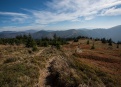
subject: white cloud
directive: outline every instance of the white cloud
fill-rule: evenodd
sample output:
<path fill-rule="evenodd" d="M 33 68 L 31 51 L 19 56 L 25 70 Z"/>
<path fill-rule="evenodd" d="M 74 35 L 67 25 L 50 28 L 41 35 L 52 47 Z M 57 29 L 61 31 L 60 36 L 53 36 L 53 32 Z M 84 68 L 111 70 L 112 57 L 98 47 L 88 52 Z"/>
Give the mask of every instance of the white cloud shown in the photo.
<path fill-rule="evenodd" d="M 47 26 L 45 25 L 30 25 L 26 26 L 11 26 L 1 27 L 0 30 L 3 31 L 20 31 L 31 30 L 35 29 L 36 30 L 40 30 L 44 28 L 45 27 Z"/>
<path fill-rule="evenodd" d="M 89 16 L 85 17 L 85 20 L 90 20 L 94 18 L 94 16 Z"/>
<path fill-rule="evenodd" d="M 21 13 L 8 12 L 0 12 L 0 15 L 4 15 L 15 16 L 19 16 L 26 17 L 26 15 Z"/>
<path fill-rule="evenodd" d="M 47 2 L 44 4 L 48 7 L 44 10 L 38 10 L 26 9 L 22 9 L 29 12 L 29 14 L 18 13 L 10 12 L 0 12 L 0 16 L 1 15 L 13 16 L 12 17 L 11 21 L 17 22 L 15 21 L 24 22 L 27 20 L 29 21 L 30 19 L 33 23 L 34 24 L 39 26 L 30 25 L 32 26 L 20 27 L 13 27 L 11 28 L 12 30 L 16 28 L 17 29 L 36 29 L 34 28 L 40 29 L 43 23 L 44 24 L 48 24 L 60 22 L 65 21 L 78 21 L 89 20 L 93 19 L 98 16 L 112 16 L 121 15 L 121 0 L 52 0 L 51 2 Z M 6 29 L 9 27 L 5 27 L 2 29 Z M 120 8 L 118 8 L 116 7 L 120 5 Z"/>
<path fill-rule="evenodd" d="M 114 16 L 121 15 L 121 8 L 117 8 L 113 7 L 112 8 L 103 10 L 101 14 L 103 16 Z"/>
<path fill-rule="evenodd" d="M 47 2 L 46 4 L 49 9 L 46 9 L 46 11 L 32 10 L 26 10 L 32 13 L 35 19 L 35 23 L 44 24 L 54 23 L 64 21 L 75 21 L 75 20 L 79 21 L 78 17 L 79 18 L 82 17 L 86 20 L 90 20 L 96 17 L 97 16 L 103 16 L 112 15 L 112 16 L 117 15 L 121 15 L 120 12 L 121 12 L 120 9 L 121 8 L 109 9 L 118 5 L 121 5 L 121 0 L 97 0 L 99 1 L 95 0 L 52 0 L 51 2 Z M 104 9 L 108 9 L 108 10 L 104 12 Z M 103 12 L 103 15 L 102 14 Z"/>
<path fill-rule="evenodd" d="M 9 16 L 13 17 L 11 19 L 11 21 L 16 22 L 17 21 L 18 22 L 22 22 L 26 20 L 26 18 L 27 20 L 29 16 L 25 14 L 21 13 L 9 12 L 0 12 L 0 15 Z"/>

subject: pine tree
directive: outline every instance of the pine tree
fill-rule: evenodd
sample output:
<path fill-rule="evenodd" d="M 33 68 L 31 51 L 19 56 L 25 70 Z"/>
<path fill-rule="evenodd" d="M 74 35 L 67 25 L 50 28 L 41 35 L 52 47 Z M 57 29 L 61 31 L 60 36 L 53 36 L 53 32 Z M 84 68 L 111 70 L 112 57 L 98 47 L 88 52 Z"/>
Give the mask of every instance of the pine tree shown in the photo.
<path fill-rule="evenodd" d="M 88 45 L 90 43 L 88 39 L 87 42 Z"/>
<path fill-rule="evenodd" d="M 108 42 L 111 47 L 112 45 L 112 39 L 110 38 Z"/>
<path fill-rule="evenodd" d="M 26 45 L 27 48 L 30 48 L 31 46 L 31 42 L 32 40 L 28 38 L 25 45 Z"/>
<path fill-rule="evenodd" d="M 78 39 L 76 38 L 75 37 L 74 42 L 78 42 Z"/>
<path fill-rule="evenodd" d="M 28 36 L 25 46 L 26 44 L 26 47 L 30 48 L 31 47 L 37 46 L 37 45 L 35 41 L 31 36 L 31 35 Z"/>
<path fill-rule="evenodd" d="M 106 43 L 106 39 L 104 38 L 100 40 L 103 42 L 101 43 Z"/>
<path fill-rule="evenodd" d="M 119 42 L 117 42 L 117 48 L 119 48 Z"/>
<path fill-rule="evenodd" d="M 56 41 L 57 37 L 56 34 L 55 33 L 53 37 Z"/>
<path fill-rule="evenodd" d="M 48 47 L 49 46 L 48 41 L 44 41 L 43 45 L 44 47 Z"/>
<path fill-rule="evenodd" d="M 32 51 L 37 51 L 37 49 L 38 51 L 37 46 L 33 46 L 32 49 Z"/>
<path fill-rule="evenodd" d="M 57 50 L 58 49 L 60 49 L 60 44 L 58 42 L 56 45 Z"/>
<path fill-rule="evenodd" d="M 91 49 L 95 49 L 94 42 L 93 43 L 93 44 L 91 48 Z"/>

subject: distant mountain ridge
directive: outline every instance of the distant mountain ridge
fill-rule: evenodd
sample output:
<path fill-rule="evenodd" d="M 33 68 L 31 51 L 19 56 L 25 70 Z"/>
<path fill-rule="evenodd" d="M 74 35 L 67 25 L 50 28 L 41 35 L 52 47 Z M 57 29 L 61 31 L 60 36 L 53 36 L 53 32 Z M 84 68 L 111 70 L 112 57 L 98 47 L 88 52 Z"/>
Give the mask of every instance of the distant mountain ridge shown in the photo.
<path fill-rule="evenodd" d="M 14 31 L 6 31 L 0 32 L 0 38 L 13 38 L 18 35 L 30 34 L 29 33 L 31 34 L 33 38 L 37 39 L 46 37 L 49 38 L 53 38 L 54 33 L 55 34 L 60 37 L 65 38 L 74 37 L 81 36 L 85 36 L 95 38 L 108 38 L 106 39 L 112 38 L 113 41 L 118 42 L 116 41 L 121 41 L 121 25 L 118 25 L 120 26 L 116 26 L 108 29 L 100 29 L 102 28 L 95 29 L 89 30 L 91 29 L 74 29 L 59 31 L 50 31 L 42 30 L 38 31 L 34 30 L 30 30 L 18 32 Z"/>

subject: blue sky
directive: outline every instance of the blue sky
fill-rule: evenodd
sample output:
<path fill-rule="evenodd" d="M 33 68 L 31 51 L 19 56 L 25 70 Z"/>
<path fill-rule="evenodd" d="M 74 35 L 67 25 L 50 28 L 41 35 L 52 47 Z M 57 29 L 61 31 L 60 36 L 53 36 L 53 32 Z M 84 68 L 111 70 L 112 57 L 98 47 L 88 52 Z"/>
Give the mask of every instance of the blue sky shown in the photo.
<path fill-rule="evenodd" d="M 8 31 L 6 30 L 13 31 L 20 31 L 32 29 L 39 30 L 61 30 L 85 28 L 109 28 L 114 26 L 121 25 L 121 0 L 0 0 L 0 31 Z"/>

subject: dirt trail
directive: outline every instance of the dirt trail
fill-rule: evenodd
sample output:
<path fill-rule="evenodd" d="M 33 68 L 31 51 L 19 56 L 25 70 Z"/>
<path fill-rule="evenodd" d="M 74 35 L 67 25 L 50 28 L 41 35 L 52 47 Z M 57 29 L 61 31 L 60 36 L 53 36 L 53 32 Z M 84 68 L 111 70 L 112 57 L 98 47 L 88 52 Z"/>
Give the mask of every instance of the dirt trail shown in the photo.
<path fill-rule="evenodd" d="M 45 65 L 46 65 L 44 69 L 42 70 L 40 70 L 40 74 L 39 83 L 39 87 L 52 87 L 48 85 L 46 85 L 46 77 L 50 75 L 49 68 L 50 66 L 51 68 L 51 62 L 53 62 L 55 58 L 56 57 L 53 57 L 49 59 Z"/>
<path fill-rule="evenodd" d="M 52 66 L 55 66 L 53 67 L 57 66 L 60 67 L 58 66 L 62 66 L 66 65 L 62 63 L 60 65 L 60 62 L 64 61 L 63 58 L 58 51 L 54 51 L 51 53 L 50 51 L 51 55 L 48 59 L 47 58 L 45 65 L 44 63 L 45 67 L 42 69 L 40 69 L 40 72 L 38 73 L 40 73 L 38 86 L 36 87 L 54 87 L 53 78 L 54 80 L 54 78 L 51 71 Z M 42 49 L 44 50 L 41 50 L 36 54 L 37 56 L 44 53 L 42 52 L 47 49 Z M 51 49 L 48 49 L 49 52 Z M 62 64 L 64 65 L 61 65 Z"/>
<path fill-rule="evenodd" d="M 39 52 L 35 54 L 35 56 L 39 56 L 43 51 L 47 49 L 46 47 L 45 49 L 39 50 Z"/>

